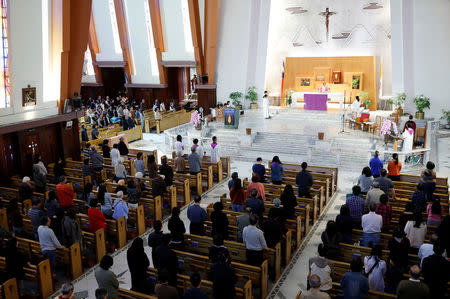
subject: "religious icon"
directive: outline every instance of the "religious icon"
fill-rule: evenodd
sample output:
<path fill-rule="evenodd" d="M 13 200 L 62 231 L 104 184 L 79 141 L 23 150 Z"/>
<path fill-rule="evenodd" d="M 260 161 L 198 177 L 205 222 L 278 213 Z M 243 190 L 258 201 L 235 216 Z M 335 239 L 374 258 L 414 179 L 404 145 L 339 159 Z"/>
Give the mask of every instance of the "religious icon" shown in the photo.
<path fill-rule="evenodd" d="M 36 87 L 30 87 L 30 85 L 28 85 L 27 88 L 22 88 L 22 98 L 23 106 L 26 107 L 31 106 L 35 106 L 36 104 Z"/>
<path fill-rule="evenodd" d="M 235 113 L 235 109 L 225 109 L 224 112 L 225 125 L 228 125 L 233 126 L 234 124 Z"/>
<path fill-rule="evenodd" d="M 331 12 L 328 7 L 327 7 L 325 11 L 318 14 L 320 15 L 324 17 L 325 17 L 326 35 L 326 39 L 328 43 L 329 31 L 329 22 L 330 16 L 334 15 L 337 13 L 335 12 Z"/>

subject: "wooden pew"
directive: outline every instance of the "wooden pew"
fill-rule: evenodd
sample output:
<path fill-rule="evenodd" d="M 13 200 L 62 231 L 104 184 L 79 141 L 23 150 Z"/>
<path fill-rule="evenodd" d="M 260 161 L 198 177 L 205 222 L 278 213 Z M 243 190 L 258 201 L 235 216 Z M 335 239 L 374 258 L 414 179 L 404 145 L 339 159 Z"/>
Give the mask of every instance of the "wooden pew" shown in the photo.
<path fill-rule="evenodd" d="M 235 286 L 235 298 L 252 299 L 252 285 L 251 280 L 247 280 L 242 287 Z M 187 275 L 177 274 L 177 289 L 183 293 L 188 289 L 191 288 L 190 277 Z M 208 280 L 202 279 L 200 289 L 204 291 L 208 296 L 208 298 L 213 298 L 213 283 Z M 147 273 L 149 274 L 152 281 L 157 281 L 157 269 L 150 268 Z"/>
<path fill-rule="evenodd" d="M 18 285 L 16 278 L 11 278 L 5 282 L 1 285 L 0 286 L 0 298 L 9 299 L 19 299 L 20 295 Z"/>
<path fill-rule="evenodd" d="M 105 224 L 106 222 L 106 235 L 112 236 L 115 240 L 119 249 L 126 245 L 127 238 L 126 237 L 126 227 L 127 229 L 125 217 L 124 216 L 116 220 L 106 219 Z M 90 232 L 88 225 L 89 221 L 88 215 L 84 214 L 77 214 L 76 217 L 81 229 L 86 232 Z"/>
<path fill-rule="evenodd" d="M 190 252 L 205 255 L 209 255 L 209 247 L 213 245 L 213 240 L 211 237 L 194 235 L 190 234 L 185 234 L 185 249 Z M 272 269 L 275 276 L 275 282 L 280 277 L 281 271 L 281 245 L 279 242 L 274 249 L 269 248 L 269 249 L 264 251 L 264 258 L 268 260 L 270 269 Z M 239 242 L 224 240 L 224 244 L 227 248 L 233 261 L 237 261 L 245 264 L 247 260 L 246 255 L 246 248 L 244 244 Z"/>
<path fill-rule="evenodd" d="M 268 293 L 268 261 L 265 259 L 260 268 L 236 262 L 232 262 L 231 264 L 239 281 L 237 282 L 244 286 L 248 279 L 252 280 L 252 285 L 260 289 L 261 298 L 265 298 Z M 195 272 L 199 272 L 203 278 L 206 278 L 206 273 L 209 273 L 211 265 L 207 256 L 200 255 L 182 251 L 174 250 L 177 255 L 179 262 L 179 271 Z"/>
<path fill-rule="evenodd" d="M 99 263 L 103 257 L 107 253 L 106 248 L 106 242 L 105 233 L 103 229 L 100 229 L 93 233 L 86 231 L 82 231 L 83 245 L 83 250 L 84 252 L 88 250 L 89 249 L 93 249 L 94 251 L 95 259 L 96 263 Z"/>
<path fill-rule="evenodd" d="M 368 299 L 388 299 L 397 298 L 397 296 L 396 295 L 372 290 L 369 290 L 368 294 L 363 298 Z M 343 291 L 340 285 L 340 283 L 334 282 L 333 283 L 333 288 L 332 288 L 330 296 L 333 298 L 343 295 Z"/>
<path fill-rule="evenodd" d="M 126 289 L 120 288 L 118 290 L 118 298 L 140 299 L 159 299 L 155 296 L 149 295 L 141 293 Z"/>

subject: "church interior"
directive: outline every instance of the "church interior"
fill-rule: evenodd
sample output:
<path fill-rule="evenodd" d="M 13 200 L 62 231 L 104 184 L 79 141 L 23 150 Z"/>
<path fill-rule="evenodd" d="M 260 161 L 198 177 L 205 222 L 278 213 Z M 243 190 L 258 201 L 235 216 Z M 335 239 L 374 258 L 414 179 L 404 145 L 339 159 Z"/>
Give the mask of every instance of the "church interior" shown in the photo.
<path fill-rule="evenodd" d="M 0 0 L 1 33 L 0 54 L 0 249 L 0 298 L 136 299 L 169 298 L 296 298 L 448 298 L 450 294 L 450 229 L 448 177 L 450 173 L 450 100 L 446 90 L 450 60 L 450 0 L 389 0 L 43 0 Z"/>

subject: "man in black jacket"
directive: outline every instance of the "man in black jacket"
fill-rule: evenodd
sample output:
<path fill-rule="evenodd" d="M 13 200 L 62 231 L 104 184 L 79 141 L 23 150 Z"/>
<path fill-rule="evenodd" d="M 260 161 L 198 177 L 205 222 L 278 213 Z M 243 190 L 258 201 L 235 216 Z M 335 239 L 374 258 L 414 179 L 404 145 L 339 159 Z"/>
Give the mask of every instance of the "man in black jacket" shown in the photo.
<path fill-rule="evenodd" d="M 447 289 L 447 285 L 450 275 L 450 262 L 445 258 L 441 255 L 445 252 L 443 248 L 438 242 L 433 245 L 434 254 L 425 258 L 422 263 L 422 272 L 424 277 L 424 281 L 428 286 L 430 290 L 430 298 L 445 298 L 445 294 Z"/>
<path fill-rule="evenodd" d="M 305 162 L 304 161 L 301 165 L 302 170 L 296 174 L 296 184 L 298 187 L 298 196 L 301 197 L 306 197 L 310 198 L 311 197 L 310 192 L 310 188 L 312 187 L 313 183 L 313 178 L 310 172 L 306 170 L 307 168 L 307 163 Z"/>
<path fill-rule="evenodd" d="M 154 266 L 156 264 L 155 259 L 155 249 L 163 243 L 163 238 L 162 225 L 161 221 L 157 220 L 154 223 L 154 232 L 151 233 L 148 238 L 148 244 L 152 249 L 152 258 Z"/>
<path fill-rule="evenodd" d="M 169 274 L 169 284 L 176 287 L 177 279 L 178 263 L 178 259 L 176 254 L 173 250 L 169 248 L 170 238 L 170 234 L 163 234 L 163 243 L 156 248 L 154 256 L 154 264 L 158 271 L 167 270 Z"/>

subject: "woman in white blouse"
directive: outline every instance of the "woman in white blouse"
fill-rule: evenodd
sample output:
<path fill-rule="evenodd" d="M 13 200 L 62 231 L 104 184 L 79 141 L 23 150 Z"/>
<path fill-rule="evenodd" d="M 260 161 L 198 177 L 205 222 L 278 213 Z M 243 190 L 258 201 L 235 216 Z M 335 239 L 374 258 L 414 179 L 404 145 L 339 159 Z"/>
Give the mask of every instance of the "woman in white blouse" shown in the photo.
<path fill-rule="evenodd" d="M 404 231 L 406 235 L 410 242 L 412 253 L 417 253 L 419 248 L 424 242 L 425 236 L 427 232 L 427 225 L 423 219 L 421 211 L 416 211 L 413 216 L 413 220 L 407 222 L 405 226 Z"/>
<path fill-rule="evenodd" d="M 382 259 L 382 249 L 381 245 L 377 245 L 372 248 L 371 255 L 364 257 L 364 271 L 368 276 L 369 286 L 371 290 L 375 290 L 377 291 L 384 292 L 384 286 L 385 288 L 384 280 L 384 276 L 386 272 L 386 263 Z"/>

